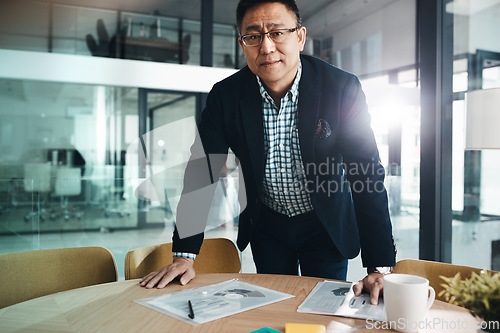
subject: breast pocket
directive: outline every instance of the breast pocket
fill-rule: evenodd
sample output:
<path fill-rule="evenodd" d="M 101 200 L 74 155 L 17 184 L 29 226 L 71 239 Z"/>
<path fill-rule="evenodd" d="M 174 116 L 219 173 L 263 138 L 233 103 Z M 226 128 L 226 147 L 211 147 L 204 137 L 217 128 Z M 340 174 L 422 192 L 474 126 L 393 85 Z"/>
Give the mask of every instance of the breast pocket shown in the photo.
<path fill-rule="evenodd" d="M 337 133 L 336 129 L 330 128 L 330 133 L 328 136 L 320 135 L 315 135 L 314 139 L 315 159 L 319 158 L 323 159 L 329 157 L 329 158 L 333 157 L 338 154 L 337 143 Z"/>

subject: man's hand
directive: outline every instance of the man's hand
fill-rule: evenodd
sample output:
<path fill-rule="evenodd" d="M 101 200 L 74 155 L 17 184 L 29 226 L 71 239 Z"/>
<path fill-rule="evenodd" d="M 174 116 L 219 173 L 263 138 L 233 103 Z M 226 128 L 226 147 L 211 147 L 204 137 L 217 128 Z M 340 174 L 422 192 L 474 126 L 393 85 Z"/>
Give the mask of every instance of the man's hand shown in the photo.
<path fill-rule="evenodd" d="M 383 291 L 383 281 L 384 275 L 377 273 L 371 273 L 354 285 L 353 289 L 355 296 L 359 296 L 364 290 L 370 292 L 371 298 L 371 305 L 377 305 L 379 296 Z"/>
<path fill-rule="evenodd" d="M 169 283 L 177 277 L 180 277 L 180 284 L 185 285 L 195 277 L 195 271 L 193 267 L 194 260 L 187 258 L 175 257 L 172 264 L 166 266 L 155 272 L 152 272 L 145 276 L 140 282 L 141 286 L 149 289 L 155 287 L 160 289 L 165 287 Z"/>

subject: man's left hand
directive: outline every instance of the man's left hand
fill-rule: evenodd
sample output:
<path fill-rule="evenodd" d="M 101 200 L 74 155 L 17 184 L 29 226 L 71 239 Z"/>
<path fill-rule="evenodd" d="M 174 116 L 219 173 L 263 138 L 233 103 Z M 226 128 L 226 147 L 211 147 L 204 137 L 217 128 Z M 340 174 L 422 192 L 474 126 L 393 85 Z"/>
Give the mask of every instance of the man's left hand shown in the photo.
<path fill-rule="evenodd" d="M 383 283 L 384 275 L 379 273 L 372 273 L 369 274 L 352 287 L 355 295 L 355 296 L 359 296 L 363 291 L 370 292 L 371 298 L 371 305 L 378 305 L 378 301 L 379 295 L 381 295 L 383 291 Z"/>

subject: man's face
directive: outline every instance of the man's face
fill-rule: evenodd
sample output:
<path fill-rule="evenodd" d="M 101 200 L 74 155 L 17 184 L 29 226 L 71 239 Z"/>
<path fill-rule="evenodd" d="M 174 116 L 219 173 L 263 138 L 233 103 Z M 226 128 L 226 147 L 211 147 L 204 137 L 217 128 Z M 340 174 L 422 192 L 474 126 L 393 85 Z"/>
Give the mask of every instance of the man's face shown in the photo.
<path fill-rule="evenodd" d="M 289 34 L 285 41 L 277 44 L 270 40 L 268 36 L 264 36 L 262 43 L 257 46 L 245 46 L 240 39 L 240 44 L 242 48 L 249 67 L 252 72 L 261 78 L 264 84 L 271 89 L 287 89 L 292 83 L 295 77 L 298 67 L 300 59 L 300 53 L 303 49 L 306 37 L 306 31 L 303 26 L 295 32 Z M 264 3 L 250 9 L 246 12 L 241 25 L 241 34 L 262 33 L 278 29 L 288 29 L 295 28 L 297 24 L 295 14 L 289 10 L 286 6 L 280 3 Z"/>

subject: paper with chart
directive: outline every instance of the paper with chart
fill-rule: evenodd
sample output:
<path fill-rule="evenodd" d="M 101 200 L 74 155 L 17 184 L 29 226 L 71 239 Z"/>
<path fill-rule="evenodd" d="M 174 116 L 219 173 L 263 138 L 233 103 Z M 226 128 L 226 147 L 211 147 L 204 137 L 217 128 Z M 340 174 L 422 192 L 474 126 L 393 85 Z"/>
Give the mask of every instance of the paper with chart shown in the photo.
<path fill-rule="evenodd" d="M 371 305 L 369 294 L 365 294 L 355 297 L 352 287 L 353 284 L 345 282 L 324 281 L 318 283 L 299 307 L 297 311 L 300 312 L 341 316 L 363 319 L 369 319 L 385 321 L 386 317 L 383 301 L 381 298 L 377 306 Z"/>
<path fill-rule="evenodd" d="M 262 306 L 294 297 L 293 295 L 288 294 L 276 291 L 233 279 L 219 283 L 196 288 L 188 289 L 159 296 L 141 299 L 134 301 L 140 304 L 189 323 L 193 325 L 200 324 Z M 194 314 L 194 319 L 189 317 L 190 312 L 188 304 L 190 300 Z"/>

